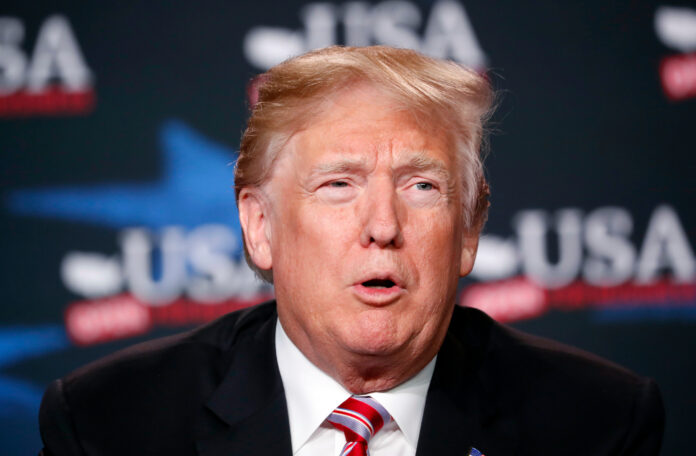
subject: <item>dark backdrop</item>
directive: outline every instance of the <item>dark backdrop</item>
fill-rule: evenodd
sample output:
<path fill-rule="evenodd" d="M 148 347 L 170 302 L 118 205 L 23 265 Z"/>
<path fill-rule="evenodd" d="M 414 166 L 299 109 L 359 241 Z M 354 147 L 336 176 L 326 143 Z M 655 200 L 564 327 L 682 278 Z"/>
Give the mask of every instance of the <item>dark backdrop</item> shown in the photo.
<path fill-rule="evenodd" d="M 493 122 L 487 171 L 492 186 L 491 212 L 474 274 L 461 283 L 460 304 L 478 306 L 504 322 L 590 350 L 659 381 L 668 411 L 663 454 L 686 454 L 696 443 L 691 425 L 696 421 L 695 365 L 696 285 L 694 185 L 696 129 L 696 6 L 674 2 L 574 2 L 396 1 L 339 3 L 259 0 L 245 3 L 204 0 L 183 2 L 6 2 L 0 8 L 0 250 L 2 304 L 0 308 L 0 440 L 4 455 L 32 454 L 40 447 L 36 414 L 45 384 L 80 365 L 126 345 L 179 330 L 266 298 L 273 291 L 257 282 L 242 263 L 231 170 L 247 111 L 246 82 L 267 66 L 293 54 L 322 45 L 381 43 L 413 47 L 469 65 L 487 73 L 501 96 Z"/>

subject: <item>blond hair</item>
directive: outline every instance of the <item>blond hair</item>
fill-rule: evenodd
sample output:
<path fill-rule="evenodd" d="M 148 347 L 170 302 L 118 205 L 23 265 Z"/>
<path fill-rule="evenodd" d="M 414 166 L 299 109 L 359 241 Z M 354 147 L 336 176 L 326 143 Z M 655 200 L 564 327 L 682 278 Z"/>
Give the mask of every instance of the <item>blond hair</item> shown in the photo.
<path fill-rule="evenodd" d="M 494 95 L 487 80 L 475 72 L 453 62 L 431 58 L 412 50 L 394 48 L 385 46 L 351 47 L 332 46 L 307 53 L 283 62 L 258 77 L 258 101 L 254 104 L 242 139 L 235 171 L 236 198 L 244 187 L 259 187 L 267 181 L 279 152 L 292 135 L 310 123 L 320 111 L 321 103 L 337 92 L 358 84 L 367 84 L 383 91 L 384 95 L 391 98 L 399 109 L 412 113 L 422 125 L 435 126 L 449 136 L 450 143 L 458 149 L 459 164 L 462 174 L 462 194 L 464 225 L 470 232 L 479 232 L 485 222 L 487 215 L 489 188 L 484 176 L 482 146 L 484 142 L 484 125 L 491 112 Z M 264 279 L 272 282 L 272 272 L 260 270 L 249 260 L 250 266 Z"/>

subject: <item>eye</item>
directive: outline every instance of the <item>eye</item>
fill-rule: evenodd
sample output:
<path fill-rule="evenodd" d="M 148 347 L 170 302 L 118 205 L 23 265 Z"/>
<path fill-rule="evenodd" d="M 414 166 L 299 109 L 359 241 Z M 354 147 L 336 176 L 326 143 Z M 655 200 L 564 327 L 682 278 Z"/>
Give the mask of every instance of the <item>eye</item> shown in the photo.
<path fill-rule="evenodd" d="M 328 181 L 320 185 L 317 191 L 317 195 L 323 200 L 328 203 L 336 204 L 337 203 L 344 203 L 353 199 L 356 195 L 357 189 L 354 182 L 352 180 L 344 179 L 338 179 L 336 180 Z"/>
<path fill-rule="evenodd" d="M 415 187 L 419 190 L 433 190 L 434 188 L 433 184 L 428 182 L 419 182 L 415 184 Z"/>
<path fill-rule="evenodd" d="M 425 178 L 425 181 L 423 176 L 419 176 L 408 179 L 409 180 L 402 189 L 405 200 L 414 207 L 429 207 L 435 204 L 440 200 L 442 184 L 436 180 Z"/>

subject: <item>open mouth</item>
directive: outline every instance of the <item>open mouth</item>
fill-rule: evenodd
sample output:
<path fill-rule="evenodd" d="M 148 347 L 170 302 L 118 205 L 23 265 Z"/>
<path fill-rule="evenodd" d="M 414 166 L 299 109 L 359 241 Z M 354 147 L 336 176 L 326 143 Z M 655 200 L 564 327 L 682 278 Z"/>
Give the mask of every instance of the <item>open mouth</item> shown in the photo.
<path fill-rule="evenodd" d="M 366 287 L 371 288 L 381 289 L 390 288 L 396 285 L 392 280 L 388 279 L 372 279 L 362 283 L 362 285 Z"/>

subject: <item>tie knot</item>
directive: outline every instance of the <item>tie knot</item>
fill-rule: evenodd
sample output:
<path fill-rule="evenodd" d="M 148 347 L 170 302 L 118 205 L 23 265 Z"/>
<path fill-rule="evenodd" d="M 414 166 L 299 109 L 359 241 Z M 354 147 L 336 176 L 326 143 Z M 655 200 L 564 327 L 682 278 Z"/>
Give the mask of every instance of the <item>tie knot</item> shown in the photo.
<path fill-rule="evenodd" d="M 328 421 L 335 427 L 344 432 L 348 445 L 352 442 L 356 442 L 367 445 L 371 437 L 375 434 L 387 423 L 391 420 L 391 417 L 384 407 L 369 396 L 351 396 L 334 410 L 328 418 Z"/>

